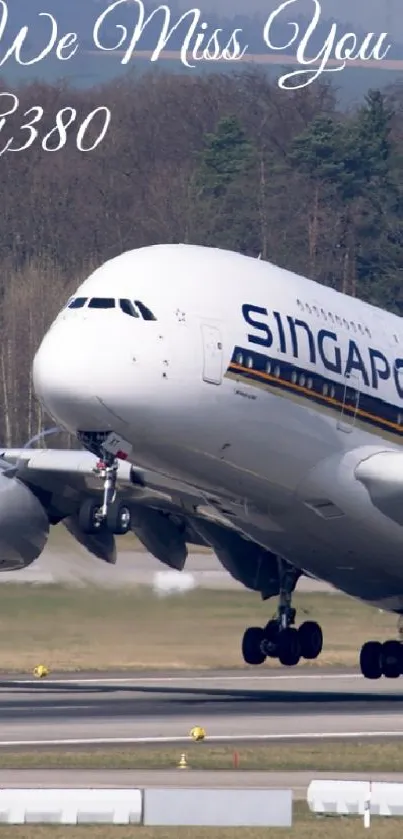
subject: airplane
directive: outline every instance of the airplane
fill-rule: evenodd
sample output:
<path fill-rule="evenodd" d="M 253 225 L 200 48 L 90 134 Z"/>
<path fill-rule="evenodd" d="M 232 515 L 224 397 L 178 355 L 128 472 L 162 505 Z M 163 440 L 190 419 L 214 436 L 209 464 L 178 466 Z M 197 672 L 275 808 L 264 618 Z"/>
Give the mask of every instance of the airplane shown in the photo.
<path fill-rule="evenodd" d="M 105 561 L 116 561 L 115 536 L 132 530 L 154 556 L 179 571 L 185 566 L 188 544 L 208 544 L 229 573 L 264 599 L 278 598 L 277 610 L 264 627 L 247 627 L 241 641 L 243 660 L 257 666 L 271 657 L 287 667 L 318 658 L 324 642 L 320 624 L 308 620 L 297 626 L 292 597 L 301 575 L 317 577 L 358 600 L 401 616 L 403 612 L 403 339 L 402 318 L 267 262 L 222 249 L 186 244 L 158 244 L 126 252 L 101 265 L 77 288 L 45 335 L 33 361 L 34 390 L 47 415 L 77 440 L 82 450 L 4 449 L 0 452 L 0 521 L 3 571 L 28 565 L 43 551 L 50 527 L 62 521 L 79 542 Z M 400 617 L 395 638 L 382 643 L 370 638 L 359 651 L 360 671 L 367 679 L 396 678 L 403 673 L 402 624 Z"/>

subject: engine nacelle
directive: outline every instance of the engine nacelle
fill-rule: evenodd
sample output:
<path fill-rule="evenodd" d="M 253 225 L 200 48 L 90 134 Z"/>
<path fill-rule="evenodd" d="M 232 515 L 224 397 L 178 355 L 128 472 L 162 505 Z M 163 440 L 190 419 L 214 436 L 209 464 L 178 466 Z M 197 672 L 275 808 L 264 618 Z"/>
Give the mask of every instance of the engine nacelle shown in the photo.
<path fill-rule="evenodd" d="M 40 556 L 47 542 L 49 531 L 49 522 L 47 514 L 43 506 L 31 490 L 24 484 L 16 478 L 7 478 L 0 474 L 0 572 L 19 570 L 28 566 Z"/>
<path fill-rule="evenodd" d="M 228 530 L 214 523 L 193 519 L 192 525 L 202 538 L 211 546 L 222 565 L 229 573 L 235 579 L 251 590 L 260 592 L 264 599 L 278 595 L 280 590 L 279 569 L 276 555 L 259 545 L 244 538 L 234 531 Z"/>
<path fill-rule="evenodd" d="M 138 538 L 149 552 L 164 564 L 176 570 L 183 570 L 187 557 L 186 530 L 185 525 L 182 529 L 165 514 L 147 507 L 131 508 L 132 515 L 131 528 Z"/>

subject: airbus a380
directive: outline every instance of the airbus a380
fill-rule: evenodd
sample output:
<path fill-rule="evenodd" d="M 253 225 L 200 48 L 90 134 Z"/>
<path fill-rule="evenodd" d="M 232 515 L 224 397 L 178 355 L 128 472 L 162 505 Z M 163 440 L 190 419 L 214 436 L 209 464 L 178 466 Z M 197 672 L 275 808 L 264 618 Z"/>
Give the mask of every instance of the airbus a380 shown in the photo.
<path fill-rule="evenodd" d="M 248 627 L 242 640 L 242 654 L 247 664 L 262 664 L 269 655 L 288 667 L 320 655 L 323 641 L 321 627 L 312 620 L 298 625 L 291 597 L 301 573 L 317 577 L 352 596 L 399 615 L 403 614 L 403 331 L 401 318 L 266 262 L 223 250 L 189 245 L 158 245 L 127 252 L 101 266 L 79 287 L 46 334 L 33 362 L 34 389 L 46 412 L 62 427 L 78 438 L 86 452 L 26 449 L 2 451 L 0 490 L 9 512 L 7 538 L 3 537 L 4 568 L 24 566 L 41 554 L 50 525 L 63 521 L 77 539 L 102 558 L 114 559 L 114 535 L 132 529 L 157 558 L 178 569 L 184 568 L 188 542 L 210 545 L 228 572 L 264 598 L 279 597 L 276 613 L 264 627 Z M 395 638 L 382 644 L 372 637 L 360 650 L 361 671 L 366 678 L 397 677 L 403 673 L 403 653 L 398 630 Z M 24 540 L 21 535 L 21 515 L 25 516 Z"/>

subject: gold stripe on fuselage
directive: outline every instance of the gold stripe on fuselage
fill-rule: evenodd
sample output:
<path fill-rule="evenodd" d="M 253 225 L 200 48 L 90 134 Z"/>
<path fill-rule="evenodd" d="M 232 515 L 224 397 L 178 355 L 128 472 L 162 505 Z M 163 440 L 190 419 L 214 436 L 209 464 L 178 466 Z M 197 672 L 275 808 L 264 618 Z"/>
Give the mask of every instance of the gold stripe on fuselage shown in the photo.
<path fill-rule="evenodd" d="M 233 362 L 232 361 L 224 377 L 255 387 L 258 387 L 275 395 L 290 399 L 297 404 L 307 406 L 308 403 L 312 409 L 325 414 L 350 426 L 402 445 L 403 441 L 403 426 L 370 413 L 352 405 L 345 405 L 342 400 L 322 394 L 298 384 L 262 371 L 258 371 Z M 305 376 L 313 375 L 306 371 Z"/>

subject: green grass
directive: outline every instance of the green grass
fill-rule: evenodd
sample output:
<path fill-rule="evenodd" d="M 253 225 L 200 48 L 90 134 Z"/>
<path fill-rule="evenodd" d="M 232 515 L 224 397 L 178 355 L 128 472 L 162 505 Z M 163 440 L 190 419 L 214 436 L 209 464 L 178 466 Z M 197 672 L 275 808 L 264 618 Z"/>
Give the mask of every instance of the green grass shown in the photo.
<path fill-rule="evenodd" d="M 107 839 L 171 839 L 268 839 L 324 839 L 355 839 L 364 831 L 362 819 L 355 817 L 341 818 L 326 818 L 316 817 L 309 813 L 307 805 L 297 803 L 294 807 L 294 823 L 292 829 L 282 828 L 218 828 L 149 828 L 133 826 L 128 827 L 94 826 L 73 827 L 32 825 L 21 826 L 0 826 L 0 837 L 8 837 L 12 835 L 13 839 L 67 839 Z M 403 825 L 401 819 L 383 818 L 373 818 L 371 822 L 370 839 L 400 839 Z"/>
<path fill-rule="evenodd" d="M 176 768 L 182 752 L 186 753 L 189 770 L 230 770 L 234 768 L 234 751 L 238 752 L 239 770 L 274 771 L 294 771 L 305 770 L 335 772 L 403 772 L 403 755 L 400 741 L 362 742 L 349 740 L 332 742 L 298 743 L 255 744 L 242 746 L 224 745 L 209 745 L 207 740 L 202 743 L 195 744 L 189 740 L 189 744 L 168 747 L 152 746 L 102 747 L 90 750 L 74 749 L 66 750 L 43 748 L 32 750 L 0 751 L 0 769 L 133 769 L 154 769 L 163 770 Z"/>
<path fill-rule="evenodd" d="M 262 603 L 258 595 L 247 591 L 209 591 L 197 590 L 160 599 L 147 587 L 135 587 L 122 590 L 107 590 L 91 586 L 81 589 L 58 585 L 2 584 L 0 588 L 0 671 L 29 672 L 38 664 L 45 664 L 52 670 L 108 669 L 145 668 L 230 668 L 243 667 L 240 650 L 241 637 L 246 626 L 264 624 L 271 615 L 276 604 Z M 396 617 L 354 601 L 344 595 L 300 594 L 295 597 L 299 621 L 314 618 L 322 624 L 325 639 L 323 654 L 316 663 L 304 667 L 323 665 L 357 665 L 360 645 L 369 638 L 385 639 L 395 635 Z"/>

